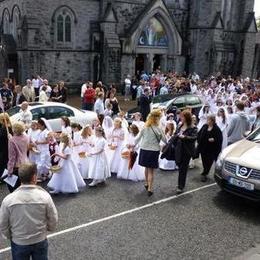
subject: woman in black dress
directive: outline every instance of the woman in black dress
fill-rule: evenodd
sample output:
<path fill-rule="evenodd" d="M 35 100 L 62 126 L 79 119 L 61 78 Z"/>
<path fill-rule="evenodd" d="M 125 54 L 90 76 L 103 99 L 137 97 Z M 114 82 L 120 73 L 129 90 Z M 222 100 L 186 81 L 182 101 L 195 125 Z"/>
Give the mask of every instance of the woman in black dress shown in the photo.
<path fill-rule="evenodd" d="M 50 95 L 50 101 L 55 102 L 61 102 L 62 100 L 62 96 L 59 89 L 59 85 L 57 83 L 53 88 Z"/>
<path fill-rule="evenodd" d="M 1 142 L 0 157 L 0 178 L 2 175 L 4 170 L 7 169 L 8 157 L 8 131 L 9 131 L 9 134 L 12 134 L 12 130 L 11 126 L 10 119 L 7 113 L 1 113 L 0 116 L 0 138 Z M 7 129 L 5 125 L 6 124 L 7 124 L 8 130 Z"/>
<path fill-rule="evenodd" d="M 178 194 L 182 193 L 185 187 L 186 182 L 186 178 L 190 160 L 194 157 L 195 153 L 195 142 L 197 138 L 197 127 L 193 125 L 192 115 L 190 111 L 186 110 L 181 113 L 180 117 L 181 121 L 181 124 L 177 130 L 175 136 L 174 135 L 175 153 L 175 161 L 179 168 L 178 184 L 177 193 Z"/>
<path fill-rule="evenodd" d="M 203 172 L 201 178 L 202 183 L 207 181 L 207 177 L 213 164 L 215 160 L 216 161 L 220 153 L 221 152 L 223 139 L 222 132 L 218 126 L 217 127 L 215 116 L 211 115 L 207 117 L 207 122 L 201 129 L 198 134 L 198 151 L 201 155 L 203 167 Z"/>
<path fill-rule="evenodd" d="M 112 116 L 116 116 L 120 111 L 119 103 L 116 97 L 115 96 L 115 92 L 113 89 L 108 93 L 107 98 L 105 101 L 105 106 L 107 109 L 107 105 L 109 102 L 112 106 L 112 112 L 113 112 Z"/>
<path fill-rule="evenodd" d="M 57 84 L 59 85 L 59 89 L 61 96 L 61 101 L 62 103 L 66 103 L 67 101 L 68 90 L 67 89 L 65 86 L 65 85 L 64 81 L 61 81 Z"/>

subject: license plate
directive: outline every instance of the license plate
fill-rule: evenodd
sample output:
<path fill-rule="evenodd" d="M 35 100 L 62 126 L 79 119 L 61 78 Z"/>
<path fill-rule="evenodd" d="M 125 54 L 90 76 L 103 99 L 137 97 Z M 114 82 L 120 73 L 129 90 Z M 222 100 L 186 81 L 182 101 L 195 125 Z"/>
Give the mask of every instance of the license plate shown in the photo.
<path fill-rule="evenodd" d="M 254 184 L 253 184 L 243 181 L 233 178 L 230 178 L 229 181 L 229 183 L 235 186 L 246 189 L 247 190 L 253 191 L 254 189 Z"/>

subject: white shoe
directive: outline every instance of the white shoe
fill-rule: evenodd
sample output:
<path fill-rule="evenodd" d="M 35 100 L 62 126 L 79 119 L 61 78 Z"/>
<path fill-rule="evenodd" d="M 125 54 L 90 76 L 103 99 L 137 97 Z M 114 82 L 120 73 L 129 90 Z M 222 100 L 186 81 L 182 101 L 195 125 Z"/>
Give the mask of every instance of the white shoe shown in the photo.
<path fill-rule="evenodd" d="M 53 190 L 48 192 L 51 194 L 58 194 L 59 192 L 55 190 Z"/>
<path fill-rule="evenodd" d="M 98 181 L 97 180 L 93 180 L 88 186 L 93 187 L 97 185 L 98 183 Z"/>

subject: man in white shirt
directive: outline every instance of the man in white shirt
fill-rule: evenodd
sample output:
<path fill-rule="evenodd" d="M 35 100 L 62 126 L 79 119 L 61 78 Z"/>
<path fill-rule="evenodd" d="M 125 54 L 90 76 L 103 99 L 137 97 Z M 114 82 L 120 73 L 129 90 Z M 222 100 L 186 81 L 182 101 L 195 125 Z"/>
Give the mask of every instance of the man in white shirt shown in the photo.
<path fill-rule="evenodd" d="M 191 93 L 193 94 L 197 94 L 197 86 L 194 80 L 192 80 L 190 84 Z"/>
<path fill-rule="evenodd" d="M 42 188 L 36 185 L 37 181 L 37 165 L 29 163 L 28 164 L 24 164 L 19 167 L 19 175 L 22 185 L 14 192 L 10 194 L 3 200 L 0 211 L 0 233 L 7 239 L 11 239 L 12 260 L 30 259 L 47 260 L 48 258 L 48 251 L 47 232 L 55 230 L 58 220 L 58 215 L 57 210 L 50 195 Z"/>
<path fill-rule="evenodd" d="M 166 84 L 165 84 L 161 87 L 160 92 L 159 94 L 161 95 L 165 95 L 169 93 L 167 92 L 169 92 Z"/>
<path fill-rule="evenodd" d="M 26 83 L 28 83 L 22 88 L 22 92 L 28 102 L 34 102 L 35 100 L 35 91 L 32 85 L 32 83 L 30 79 L 27 79 Z"/>
<path fill-rule="evenodd" d="M 94 112 L 96 112 L 98 116 L 103 115 L 104 115 L 105 112 L 104 105 L 103 99 L 104 101 L 104 96 L 103 92 L 100 92 L 98 95 L 98 97 L 96 101 L 95 100 L 94 108 Z"/>
<path fill-rule="evenodd" d="M 32 80 L 32 85 L 34 88 L 36 97 L 40 96 L 39 95 L 40 81 L 39 76 L 36 77 L 35 75 Z"/>
<path fill-rule="evenodd" d="M 131 79 L 130 75 L 127 75 L 126 79 L 125 80 L 125 101 L 129 101 L 130 92 L 131 86 Z"/>

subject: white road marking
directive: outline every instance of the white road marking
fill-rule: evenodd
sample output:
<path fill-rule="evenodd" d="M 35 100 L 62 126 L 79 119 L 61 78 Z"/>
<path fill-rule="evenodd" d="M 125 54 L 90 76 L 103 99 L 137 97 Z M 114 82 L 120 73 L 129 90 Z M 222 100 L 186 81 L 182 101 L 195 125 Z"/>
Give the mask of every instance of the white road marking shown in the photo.
<path fill-rule="evenodd" d="M 211 187 L 216 185 L 216 183 L 211 183 L 213 184 L 205 185 L 200 187 L 183 193 L 179 195 L 174 195 L 167 198 L 156 201 L 148 204 L 119 213 L 106 217 L 99 219 L 83 224 L 70 228 L 54 233 L 51 234 L 46 237 L 51 238 L 58 236 L 71 232 L 84 228 L 103 222 L 119 217 L 136 212 L 147 208 L 152 207 L 155 205 L 161 204 L 192 193 Z M 7 252 L 11 250 L 11 246 L 6 248 L 0 249 L 0 254 Z"/>

